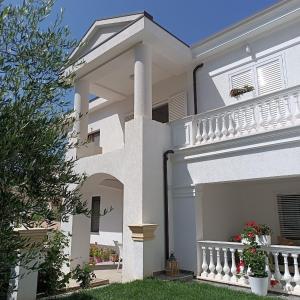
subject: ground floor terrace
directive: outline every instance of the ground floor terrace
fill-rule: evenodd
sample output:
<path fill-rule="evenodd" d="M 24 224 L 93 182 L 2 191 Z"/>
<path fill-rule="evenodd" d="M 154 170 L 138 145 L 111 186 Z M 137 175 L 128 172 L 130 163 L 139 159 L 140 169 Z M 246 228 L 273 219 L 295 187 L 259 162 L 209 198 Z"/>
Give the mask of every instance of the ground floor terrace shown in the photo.
<path fill-rule="evenodd" d="M 242 232 L 246 222 L 254 221 L 260 224 L 267 224 L 271 229 L 271 245 L 262 247 L 268 254 L 266 269 L 269 275 L 270 281 L 269 290 L 297 295 L 300 295 L 299 257 L 300 253 L 300 177 L 287 177 L 285 178 L 277 178 L 238 182 L 230 182 L 199 185 L 195 187 L 196 198 L 195 237 L 195 248 L 184 246 L 177 246 L 180 258 L 186 264 L 193 256 L 196 267 L 195 274 L 199 280 L 209 281 L 240 286 L 249 287 L 248 275 L 250 271 L 241 264 L 244 245 L 240 242 L 234 242 L 234 237 Z M 176 228 L 176 218 L 173 224 Z M 175 250 L 176 248 L 176 236 L 175 238 Z M 185 256 L 188 252 L 190 257 Z"/>

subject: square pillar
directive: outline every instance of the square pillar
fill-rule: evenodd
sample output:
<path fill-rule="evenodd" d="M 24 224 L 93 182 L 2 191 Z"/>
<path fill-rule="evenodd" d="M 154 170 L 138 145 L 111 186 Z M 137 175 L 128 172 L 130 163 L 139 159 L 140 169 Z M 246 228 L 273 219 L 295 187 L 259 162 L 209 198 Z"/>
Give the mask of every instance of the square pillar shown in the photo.
<path fill-rule="evenodd" d="M 135 61 L 134 62 L 134 117 L 135 119 L 142 116 L 147 118 L 152 119 L 152 58 L 151 49 L 149 45 L 143 44 L 141 43 L 136 46 L 134 50 Z"/>

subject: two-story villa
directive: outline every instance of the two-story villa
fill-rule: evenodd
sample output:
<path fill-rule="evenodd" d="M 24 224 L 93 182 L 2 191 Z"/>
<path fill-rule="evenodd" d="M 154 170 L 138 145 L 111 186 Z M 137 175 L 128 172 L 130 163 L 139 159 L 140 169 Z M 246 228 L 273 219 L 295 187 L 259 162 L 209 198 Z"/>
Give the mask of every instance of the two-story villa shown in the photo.
<path fill-rule="evenodd" d="M 74 106 L 76 117 L 74 128 L 80 140 L 89 142 L 69 154 L 78 158 L 76 170 L 89 176 L 81 189 L 82 196 L 92 209 L 92 217 L 73 216 L 68 223 L 63 223 L 61 228 L 72 235 L 69 251 L 72 259 L 72 265 L 88 261 L 90 244 L 113 245 L 115 240 L 123 244 L 123 258 L 122 277 L 124 281 L 142 278 L 163 270 L 170 252 L 174 251 L 181 269 L 192 271 L 201 279 L 247 286 L 247 277 L 237 277 L 235 251 L 242 251 L 242 244 L 229 242 L 231 237 L 241 231 L 245 222 L 251 220 L 270 225 L 272 229 L 272 245 L 267 249 L 274 258 L 274 267 L 268 266 L 269 275 L 282 281 L 284 290 L 297 294 L 300 290 L 298 260 L 300 237 L 300 0 L 285 0 L 205 40 L 190 46 L 155 22 L 154 18 L 146 12 L 95 21 L 82 39 L 82 45 L 72 53 L 71 59 L 84 62 L 75 68 L 76 76 Z M 110 214 L 99 218 L 99 211 L 110 206 L 114 208 Z"/>

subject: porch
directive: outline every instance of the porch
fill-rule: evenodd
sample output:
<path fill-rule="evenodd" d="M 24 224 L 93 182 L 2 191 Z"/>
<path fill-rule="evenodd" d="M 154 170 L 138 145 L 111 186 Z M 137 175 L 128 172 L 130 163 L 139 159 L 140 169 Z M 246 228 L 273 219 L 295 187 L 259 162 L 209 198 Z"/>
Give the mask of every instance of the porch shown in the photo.
<path fill-rule="evenodd" d="M 201 280 L 210 281 L 244 287 L 249 287 L 249 270 L 240 263 L 243 250 L 246 246 L 239 242 L 233 242 L 233 236 L 241 233 L 246 222 L 254 220 L 258 223 L 270 225 L 272 232 L 272 244 L 261 248 L 267 252 L 269 258 L 266 267 L 270 280 L 269 290 L 274 292 L 287 293 L 293 295 L 300 295 L 300 277 L 299 273 L 300 237 L 299 214 L 300 196 L 300 178 L 282 178 L 280 179 L 269 179 L 253 181 L 208 184 L 198 187 L 199 201 L 201 202 L 199 211 L 195 214 L 198 220 L 197 231 L 197 278 Z"/>

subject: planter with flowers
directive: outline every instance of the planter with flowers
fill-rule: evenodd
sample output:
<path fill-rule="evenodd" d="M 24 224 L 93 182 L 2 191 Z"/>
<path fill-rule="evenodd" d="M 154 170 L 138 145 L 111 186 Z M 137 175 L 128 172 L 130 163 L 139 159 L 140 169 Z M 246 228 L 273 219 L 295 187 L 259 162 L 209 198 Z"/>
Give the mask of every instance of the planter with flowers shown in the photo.
<path fill-rule="evenodd" d="M 256 222 L 252 221 L 251 222 L 247 222 L 244 228 L 242 233 L 233 237 L 233 240 L 237 242 L 241 242 L 245 245 L 252 245 L 254 244 L 263 246 L 267 246 L 271 245 L 271 230 L 269 226 L 265 224 L 257 224 Z"/>
<path fill-rule="evenodd" d="M 267 257 L 266 252 L 261 249 L 260 246 L 254 246 L 252 245 L 244 249 L 242 257 L 245 265 L 250 268 L 249 281 L 252 292 L 257 295 L 263 296 L 267 295 L 269 280 L 268 274 L 266 271 L 266 265 Z"/>

